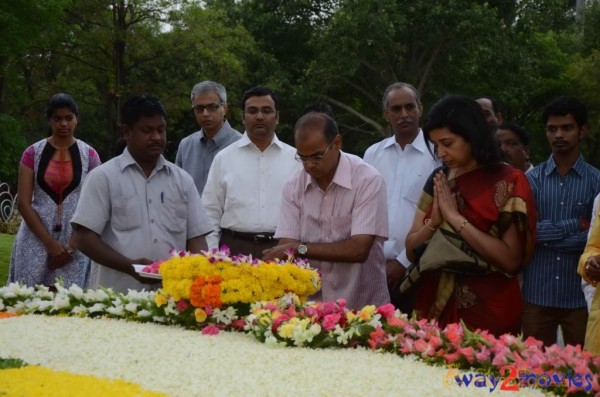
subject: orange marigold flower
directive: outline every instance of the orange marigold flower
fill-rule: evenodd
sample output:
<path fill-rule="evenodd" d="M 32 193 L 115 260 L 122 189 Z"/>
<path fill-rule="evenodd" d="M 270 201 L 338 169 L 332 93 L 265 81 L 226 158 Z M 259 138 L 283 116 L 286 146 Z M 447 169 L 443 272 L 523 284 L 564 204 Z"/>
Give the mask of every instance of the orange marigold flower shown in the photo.
<path fill-rule="evenodd" d="M 190 288 L 190 302 L 193 306 L 202 308 L 206 306 L 217 307 L 222 307 L 221 294 L 221 286 L 222 278 L 218 276 L 211 276 L 207 277 L 200 275 L 193 282 Z"/>

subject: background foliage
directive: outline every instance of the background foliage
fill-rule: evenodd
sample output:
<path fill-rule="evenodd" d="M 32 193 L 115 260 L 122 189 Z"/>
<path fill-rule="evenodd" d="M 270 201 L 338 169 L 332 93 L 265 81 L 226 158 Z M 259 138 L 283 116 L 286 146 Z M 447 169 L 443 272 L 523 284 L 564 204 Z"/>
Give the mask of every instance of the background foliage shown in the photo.
<path fill-rule="evenodd" d="M 596 126 L 600 125 L 600 6 L 597 1 L 589 0 L 577 15 L 574 0 L 443 0 L 285 0 L 105 0 L 47 0 L 43 2 L 22 2 L 10 0 L 0 3 L 0 179 L 16 185 L 17 163 L 25 146 L 47 135 L 48 128 L 42 112 L 49 97 L 58 91 L 70 92 L 81 106 L 78 136 L 96 147 L 105 162 L 113 155 L 118 131 L 119 108 L 123 98 L 132 93 L 150 93 L 162 98 L 169 112 L 169 143 L 166 157 L 173 159 L 180 139 L 197 129 L 190 107 L 189 96 L 193 84 L 206 79 L 218 80 L 228 88 L 230 110 L 228 116 L 233 126 L 243 131 L 239 102 L 245 90 L 255 85 L 266 85 L 276 90 L 281 98 L 281 121 L 278 132 L 289 143 L 293 124 L 305 105 L 319 99 L 331 104 L 344 134 L 345 150 L 361 155 L 367 147 L 388 134 L 388 128 L 381 114 L 381 95 L 386 86 L 395 81 L 410 82 L 420 89 L 426 110 L 444 94 L 490 95 L 498 99 L 505 119 L 524 125 L 532 136 L 533 162 L 540 162 L 550 153 L 539 118 L 540 111 L 553 96 L 565 94 L 578 96 L 589 105 L 592 129 L 584 148 L 588 161 L 600 166 L 600 138 Z"/>

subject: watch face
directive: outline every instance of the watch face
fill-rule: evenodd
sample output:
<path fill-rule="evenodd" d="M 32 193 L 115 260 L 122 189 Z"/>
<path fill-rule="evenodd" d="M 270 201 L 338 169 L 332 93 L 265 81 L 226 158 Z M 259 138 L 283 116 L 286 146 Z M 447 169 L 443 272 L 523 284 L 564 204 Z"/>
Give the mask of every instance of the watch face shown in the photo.
<path fill-rule="evenodd" d="M 302 255 L 306 254 L 307 250 L 307 246 L 303 244 L 302 244 L 298 246 L 298 253 Z"/>

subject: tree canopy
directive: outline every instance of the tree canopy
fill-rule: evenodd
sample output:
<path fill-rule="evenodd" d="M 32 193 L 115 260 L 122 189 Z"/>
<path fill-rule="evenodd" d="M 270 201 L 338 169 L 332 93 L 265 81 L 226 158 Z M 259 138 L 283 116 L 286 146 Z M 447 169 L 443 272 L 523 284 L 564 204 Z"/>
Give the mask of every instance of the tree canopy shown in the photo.
<path fill-rule="evenodd" d="M 539 118 L 543 106 L 556 95 L 577 95 L 589 106 L 592 129 L 584 149 L 589 161 L 600 166 L 600 134 L 595 128 L 600 120 L 600 4 L 589 0 L 581 15 L 575 15 L 575 1 L 561 0 L 476 1 L 460 0 L 435 1 L 417 0 L 240 0 L 112 0 L 104 2 L 89 0 L 50 0 L 42 2 L 16 2 L 11 0 L 0 3 L 0 179 L 15 183 L 21 152 L 27 145 L 47 135 L 48 127 L 43 115 L 47 99 L 58 91 L 72 94 L 81 108 L 77 134 L 96 148 L 105 162 L 111 157 L 118 134 L 119 107 L 124 97 L 133 93 L 150 93 L 162 99 L 169 113 L 167 157 L 173 159 L 179 140 L 198 129 L 191 111 L 190 92 L 195 83 L 208 79 L 219 81 L 228 88 L 229 119 L 233 126 L 243 130 L 239 102 L 245 90 L 258 84 L 272 87 L 281 97 L 281 121 L 278 132 L 289 143 L 293 125 L 305 105 L 318 100 L 330 103 L 344 135 L 344 149 L 362 155 L 367 146 L 390 133 L 382 115 L 381 96 L 386 86 L 398 80 L 411 83 L 420 89 L 425 110 L 447 93 L 495 96 L 505 119 L 524 125 L 532 137 L 533 162 L 541 161 L 550 153 Z"/>

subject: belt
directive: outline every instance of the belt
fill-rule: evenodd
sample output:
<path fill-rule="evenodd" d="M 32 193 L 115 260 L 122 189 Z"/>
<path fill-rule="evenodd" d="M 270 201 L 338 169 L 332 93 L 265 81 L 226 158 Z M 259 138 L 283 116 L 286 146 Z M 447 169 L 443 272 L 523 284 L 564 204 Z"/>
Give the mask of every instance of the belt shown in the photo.
<path fill-rule="evenodd" d="M 274 238 L 274 233 L 267 232 L 261 233 L 241 232 L 229 229 L 221 229 L 222 234 L 225 234 L 237 239 L 255 242 L 255 243 L 264 242 L 270 242 L 278 240 Z"/>

